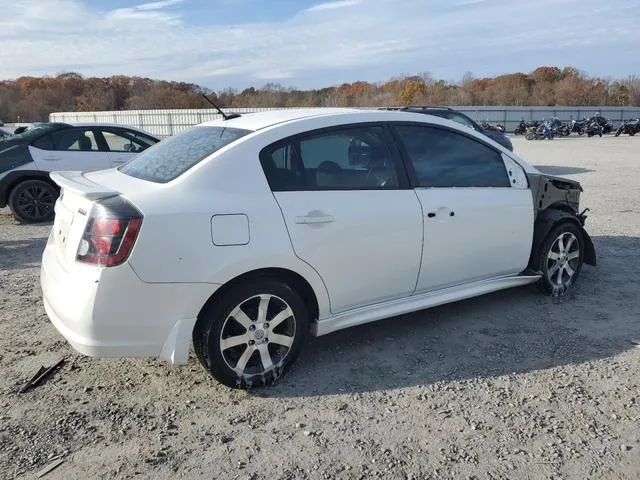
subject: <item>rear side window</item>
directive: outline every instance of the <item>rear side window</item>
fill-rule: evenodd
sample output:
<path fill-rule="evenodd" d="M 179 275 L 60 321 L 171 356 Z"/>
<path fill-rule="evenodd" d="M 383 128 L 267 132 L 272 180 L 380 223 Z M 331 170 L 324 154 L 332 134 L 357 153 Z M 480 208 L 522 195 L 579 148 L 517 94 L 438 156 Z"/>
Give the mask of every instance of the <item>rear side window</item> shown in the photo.
<path fill-rule="evenodd" d="M 392 189 L 399 188 L 399 180 L 397 168 L 385 142 L 382 128 L 378 126 L 364 126 L 362 127 L 343 127 L 320 133 L 298 136 L 266 148 L 260 155 L 261 163 L 272 191 L 327 190 Z"/>
<path fill-rule="evenodd" d="M 75 128 L 56 131 L 51 134 L 53 141 L 54 149 L 57 151 L 98 151 L 99 149 L 92 129 L 84 128 Z"/>
<path fill-rule="evenodd" d="M 127 163 L 118 169 L 122 172 L 133 177 L 158 183 L 166 183 L 178 177 L 214 152 L 250 133 L 250 130 L 213 126 L 196 126 L 158 143 L 137 155 Z"/>
<path fill-rule="evenodd" d="M 457 187 L 510 187 L 510 183 L 503 160 L 498 152 L 478 141 L 456 132 L 446 129 L 424 126 L 414 126 L 403 125 L 395 127 L 404 146 L 415 171 L 419 187 L 438 187 L 442 188 Z"/>

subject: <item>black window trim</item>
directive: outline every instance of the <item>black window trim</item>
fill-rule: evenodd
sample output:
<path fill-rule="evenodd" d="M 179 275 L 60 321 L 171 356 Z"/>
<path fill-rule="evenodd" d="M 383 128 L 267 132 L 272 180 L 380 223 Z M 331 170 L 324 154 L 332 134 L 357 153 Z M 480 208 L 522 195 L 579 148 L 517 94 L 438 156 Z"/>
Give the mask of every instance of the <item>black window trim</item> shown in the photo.
<path fill-rule="evenodd" d="M 259 158 L 260 164 L 268 184 L 272 192 L 298 192 L 321 191 L 389 191 L 410 190 L 414 188 L 411 185 L 409 173 L 406 167 L 406 163 L 402 158 L 401 153 L 398 148 L 398 144 L 388 126 L 386 121 L 369 121 L 368 122 L 346 123 L 318 128 L 291 135 L 280 139 L 262 148 L 259 153 Z M 382 139 L 392 160 L 398 176 L 398 186 L 394 188 L 383 188 L 360 187 L 346 188 L 342 187 L 304 188 L 282 188 L 272 185 L 265 171 L 264 166 L 265 157 L 272 154 L 276 150 L 287 144 L 295 143 L 299 144 L 300 140 L 330 132 L 369 127 L 377 127 L 381 129 L 382 133 Z"/>
<path fill-rule="evenodd" d="M 407 171 L 412 189 L 441 189 L 452 188 L 463 189 L 486 188 L 503 189 L 513 187 L 512 183 L 509 178 L 507 167 L 502 156 L 502 152 L 494 147 L 466 132 L 446 126 L 426 122 L 406 121 L 395 121 L 386 123 L 388 127 L 403 161 L 405 170 Z M 499 157 L 505 170 L 505 174 L 509 185 L 501 187 L 425 187 L 420 185 L 415 169 L 404 144 L 396 128 L 394 128 L 400 126 L 417 126 L 434 128 L 458 134 L 477 142 L 495 152 Z"/>

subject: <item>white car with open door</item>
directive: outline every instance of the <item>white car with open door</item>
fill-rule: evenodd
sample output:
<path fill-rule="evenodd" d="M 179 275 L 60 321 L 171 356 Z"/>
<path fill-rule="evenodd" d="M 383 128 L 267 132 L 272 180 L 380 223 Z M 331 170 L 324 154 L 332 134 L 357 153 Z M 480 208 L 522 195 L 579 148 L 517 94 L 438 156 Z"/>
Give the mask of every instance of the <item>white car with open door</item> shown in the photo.
<path fill-rule="evenodd" d="M 510 287 L 536 283 L 547 293 L 561 295 L 575 282 L 584 263 L 595 265 L 595 252 L 579 209 L 580 184 L 544 174 L 489 138 L 449 120 L 419 113 L 341 109 L 298 109 L 232 116 L 191 128 L 146 150 L 124 166 L 98 172 L 50 174 L 61 189 L 53 227 L 43 256 L 41 280 L 45 309 L 53 324 L 79 352 L 92 356 L 155 356 L 176 364 L 186 364 L 191 343 L 203 367 L 225 385 L 245 388 L 274 382 L 296 358 L 307 334 L 322 335 L 341 329 Z"/>
<path fill-rule="evenodd" d="M 160 140 L 139 128 L 120 125 L 99 123 L 74 124 L 60 123 L 39 123 L 31 126 L 22 133 L 0 139 L 0 208 L 8 205 L 15 216 L 23 222 L 28 223 L 50 221 L 54 214 L 53 207 L 58 194 L 58 186 L 51 180 L 49 173 L 55 171 L 89 171 L 105 169 L 121 165 Z"/>

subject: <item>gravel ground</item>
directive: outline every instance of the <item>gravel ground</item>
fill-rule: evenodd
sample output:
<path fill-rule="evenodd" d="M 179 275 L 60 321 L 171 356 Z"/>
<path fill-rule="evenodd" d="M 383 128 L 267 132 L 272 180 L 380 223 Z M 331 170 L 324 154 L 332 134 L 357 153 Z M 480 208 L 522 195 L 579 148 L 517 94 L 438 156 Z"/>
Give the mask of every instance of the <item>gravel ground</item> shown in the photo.
<path fill-rule="evenodd" d="M 294 368 L 273 388 L 248 392 L 225 389 L 207 376 L 192 356 L 190 366 L 171 367 L 156 359 L 89 359 L 76 354 L 48 322 L 42 306 L 38 280 L 40 257 L 50 226 L 19 226 L 6 210 L 0 210 L 0 478 L 31 478 L 60 454 L 64 462 L 45 479 L 129 478 L 250 479 L 409 478 L 640 479 L 640 398 L 639 383 L 640 351 L 631 341 L 640 338 L 640 257 L 640 137 L 607 137 L 591 139 L 574 137 L 545 141 L 514 140 L 516 152 L 548 172 L 583 182 L 582 206 L 592 208 L 587 223 L 598 253 L 598 267 L 585 266 L 580 280 L 568 296 L 556 299 L 543 296 L 531 287 L 524 287 L 354 328 L 310 341 Z M 68 360 L 57 374 L 33 390 L 19 395 L 19 387 L 42 365 L 50 365 L 63 356 Z"/>

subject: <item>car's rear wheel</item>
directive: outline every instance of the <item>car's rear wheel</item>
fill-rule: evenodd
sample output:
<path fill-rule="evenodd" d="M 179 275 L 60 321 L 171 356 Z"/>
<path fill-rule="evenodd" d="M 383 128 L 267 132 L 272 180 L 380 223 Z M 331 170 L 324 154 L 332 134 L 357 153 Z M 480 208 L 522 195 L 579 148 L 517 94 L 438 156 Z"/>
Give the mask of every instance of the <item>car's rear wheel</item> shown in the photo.
<path fill-rule="evenodd" d="M 299 354 L 308 332 L 308 314 L 303 300 L 291 287 L 274 279 L 261 278 L 238 285 L 225 292 L 205 309 L 198 320 L 193 335 L 194 348 L 198 358 L 211 375 L 223 384 L 233 388 L 247 388 L 270 385 L 283 375 Z"/>
<path fill-rule="evenodd" d="M 557 297 L 567 292 L 577 279 L 582 268 L 584 256 L 583 236 L 579 227 L 571 222 L 565 222 L 555 227 L 547 236 L 539 249 L 536 268 L 543 274 L 538 283 L 539 288 L 544 292 Z"/>
<path fill-rule="evenodd" d="M 9 206 L 13 214 L 21 221 L 25 223 L 34 223 L 50 221 L 54 218 L 54 208 L 58 193 L 54 186 L 47 182 L 42 180 L 33 179 L 23 181 L 17 184 L 11 191 L 8 201 Z"/>

